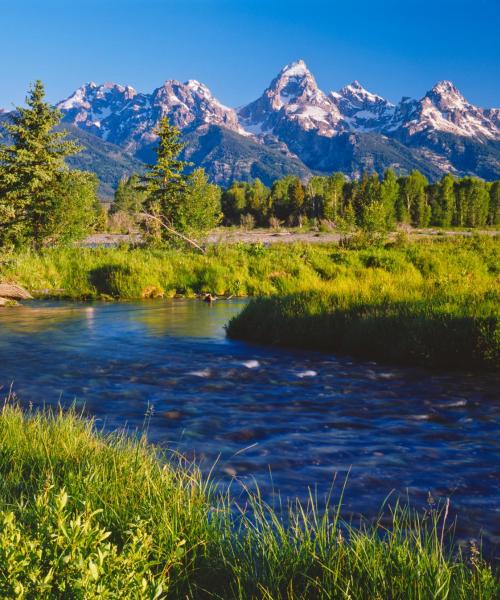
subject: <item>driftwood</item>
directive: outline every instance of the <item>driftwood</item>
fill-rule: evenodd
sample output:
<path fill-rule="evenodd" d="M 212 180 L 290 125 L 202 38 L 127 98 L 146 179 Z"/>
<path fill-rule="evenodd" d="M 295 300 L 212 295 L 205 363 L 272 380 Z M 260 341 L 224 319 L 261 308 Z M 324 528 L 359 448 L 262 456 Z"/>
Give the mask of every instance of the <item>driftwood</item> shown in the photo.
<path fill-rule="evenodd" d="M 139 216 L 148 219 L 156 221 L 172 235 L 176 236 L 180 238 L 184 241 L 198 250 L 203 254 L 205 254 L 205 249 L 200 246 L 197 242 L 189 238 L 176 230 L 166 223 L 160 218 L 154 215 L 147 213 L 140 213 Z"/>
<path fill-rule="evenodd" d="M 15 284 L 5 283 L 0 283 L 0 298 L 6 298 L 12 300 L 23 300 L 32 299 L 32 295 L 26 290 L 20 286 Z"/>

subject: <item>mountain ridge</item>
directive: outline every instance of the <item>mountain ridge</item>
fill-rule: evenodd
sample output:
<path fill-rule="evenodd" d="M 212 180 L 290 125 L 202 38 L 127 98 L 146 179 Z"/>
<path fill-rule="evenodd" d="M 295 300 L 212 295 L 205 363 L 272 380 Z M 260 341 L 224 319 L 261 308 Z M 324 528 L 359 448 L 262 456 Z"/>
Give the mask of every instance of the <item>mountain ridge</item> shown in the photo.
<path fill-rule="evenodd" d="M 448 171 L 456 175 L 475 175 L 488 179 L 500 179 L 500 109 L 479 107 L 467 101 L 451 81 L 439 81 L 420 99 L 403 98 L 397 105 L 366 89 L 356 80 L 337 91 L 323 92 L 303 59 L 286 64 L 257 99 L 238 109 L 226 106 L 215 97 L 206 85 L 194 79 L 184 82 L 168 80 L 148 94 L 136 91 L 132 86 L 108 82 L 100 85 L 89 81 L 56 105 L 63 114 L 62 124 L 81 131 L 88 165 L 97 162 L 90 157 L 97 145 L 100 155 L 122 153 L 121 167 L 151 160 L 157 137 L 154 130 L 162 117 L 168 116 L 172 124 L 179 128 L 187 145 L 184 154 L 197 166 L 204 166 L 213 181 L 226 185 L 234 178 L 251 179 L 261 172 L 267 184 L 278 174 L 288 171 L 305 179 L 313 174 L 341 170 L 351 177 L 358 177 L 363 170 L 383 171 L 389 166 L 403 173 L 417 167 L 433 180 Z"/>

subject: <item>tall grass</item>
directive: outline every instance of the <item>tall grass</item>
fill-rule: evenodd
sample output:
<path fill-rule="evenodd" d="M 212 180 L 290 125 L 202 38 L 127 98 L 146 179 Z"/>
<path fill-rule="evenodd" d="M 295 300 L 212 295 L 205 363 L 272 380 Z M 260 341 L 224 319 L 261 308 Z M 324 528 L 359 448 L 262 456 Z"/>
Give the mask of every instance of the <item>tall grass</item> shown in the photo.
<path fill-rule="evenodd" d="M 231 322 L 227 333 L 231 336 L 258 342 L 286 344 L 348 353 L 371 358 L 448 367 L 498 367 L 500 352 L 499 306 L 500 238 L 478 236 L 473 238 L 440 239 L 388 244 L 384 247 L 342 248 L 336 245 L 277 244 L 267 248 L 260 244 L 213 245 L 205 255 L 190 251 L 123 247 L 116 249 L 53 248 L 40 253 L 24 252 L 5 257 L 0 262 L 0 279 L 24 284 L 34 295 L 80 299 L 85 298 L 130 299 L 178 295 L 191 296 L 205 292 L 219 295 L 260 296 Z"/>
<path fill-rule="evenodd" d="M 106 435 L 97 431 L 95 424 L 73 413 L 24 413 L 16 406 L 6 402 L 0 414 L 0 598 L 163 598 L 284 599 L 301 598 L 412 599 L 443 598 L 468 600 L 494 598 L 499 588 L 491 567 L 484 563 L 476 547 L 466 556 L 451 544 L 446 516 L 431 510 L 419 515 L 399 506 L 394 508 L 389 526 L 379 524 L 357 530 L 342 522 L 339 509 L 332 506 L 320 514 L 313 499 L 305 505 L 293 504 L 284 516 L 271 510 L 258 496 L 250 497 L 245 507 L 238 507 L 228 494 L 221 494 L 192 466 L 149 445 L 143 438 L 135 440 L 121 433 Z"/>
<path fill-rule="evenodd" d="M 335 245 L 277 244 L 267 248 L 260 243 L 209 246 L 206 256 L 193 251 L 125 247 L 113 249 L 99 248 L 94 249 L 66 247 L 47 249 L 39 253 L 27 251 L 0 257 L 0 279 L 14 281 L 25 286 L 34 294 L 78 299 L 106 296 L 119 299 L 136 299 L 150 295 L 192 295 L 203 292 L 221 295 L 264 296 L 319 288 L 330 283 L 345 294 L 397 299 L 421 297 L 423 289 L 444 291 L 449 290 L 455 297 L 491 289 L 500 270 L 500 240 L 485 237 L 470 239 L 453 239 L 421 240 L 417 242 L 378 248 L 342 249 Z"/>
<path fill-rule="evenodd" d="M 390 300 L 378 297 L 371 300 L 360 297 L 347 297 L 334 290 L 316 290 L 308 292 L 301 292 L 281 297 L 262 298 L 254 300 L 229 322 L 228 333 L 230 337 L 261 343 L 267 343 L 338 352 L 360 357 L 406 364 L 418 364 L 432 367 L 474 369 L 481 368 L 496 369 L 500 368 L 500 294 L 475 295 L 467 299 L 442 298 L 437 294 L 416 299 Z"/>

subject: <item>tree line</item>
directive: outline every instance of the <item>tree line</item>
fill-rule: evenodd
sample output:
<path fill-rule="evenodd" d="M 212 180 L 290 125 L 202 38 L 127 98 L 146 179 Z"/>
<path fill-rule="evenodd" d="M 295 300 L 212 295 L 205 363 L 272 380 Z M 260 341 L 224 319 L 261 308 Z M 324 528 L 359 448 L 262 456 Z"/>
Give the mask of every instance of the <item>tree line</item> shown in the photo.
<path fill-rule="evenodd" d="M 474 177 L 456 178 L 449 174 L 432 184 L 417 170 L 401 177 L 389 168 L 382 177 L 375 173 L 366 173 L 358 180 L 351 180 L 341 173 L 313 177 L 305 183 L 295 176 L 286 176 L 267 187 L 258 179 L 248 182 L 235 181 L 225 189 L 210 182 L 204 169 L 192 169 L 192 165 L 179 157 L 183 148 L 179 131 L 164 117 L 156 130 L 159 139 L 156 164 L 147 166 L 144 173 L 133 175 L 119 182 L 109 213 L 111 219 L 123 214 L 152 239 L 182 238 L 192 244 L 192 236 L 221 225 L 268 226 L 301 226 L 307 223 L 324 224 L 341 228 L 361 228 L 368 231 L 392 230 L 398 222 L 418 227 L 437 226 L 481 227 L 498 225 L 500 221 L 500 182 L 489 183 Z M 69 168 L 64 159 L 82 149 L 63 132 L 57 130 L 62 114 L 45 102 L 43 84 L 38 80 L 29 91 L 25 107 L 18 107 L 11 121 L 1 124 L 7 138 L 0 146 L 0 248 L 30 245 L 35 248 L 81 238 L 92 231 L 105 229 L 107 217 L 98 197 L 98 180 L 94 174 Z"/>
<path fill-rule="evenodd" d="M 500 182 L 487 182 L 475 177 L 456 178 L 449 174 L 444 175 L 440 181 L 430 183 L 424 175 L 416 170 L 407 175 L 399 176 L 390 168 L 381 177 L 376 173 L 366 173 L 358 180 L 351 180 L 341 173 L 334 173 L 329 176 L 315 176 L 305 183 L 295 176 L 287 176 L 274 182 L 271 187 L 267 187 L 258 178 L 251 182 L 235 181 L 226 188 L 211 185 L 212 200 L 215 205 L 220 196 L 221 223 L 225 225 L 264 226 L 299 226 L 312 222 L 350 228 L 358 227 L 370 231 L 392 230 L 398 222 L 417 227 L 475 227 L 494 226 L 500 224 Z M 145 197 L 138 186 L 138 175 L 120 182 L 116 191 L 111 213 L 125 212 L 132 215 L 140 210 Z"/>

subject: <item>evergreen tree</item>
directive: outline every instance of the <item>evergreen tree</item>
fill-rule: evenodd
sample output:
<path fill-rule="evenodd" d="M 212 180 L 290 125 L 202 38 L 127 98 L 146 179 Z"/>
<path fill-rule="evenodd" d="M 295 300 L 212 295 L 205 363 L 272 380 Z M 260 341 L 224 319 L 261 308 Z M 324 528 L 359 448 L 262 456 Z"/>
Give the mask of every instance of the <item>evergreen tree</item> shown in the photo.
<path fill-rule="evenodd" d="M 122 178 L 119 182 L 114 195 L 114 200 L 110 210 L 110 215 L 119 212 L 124 212 L 130 215 L 136 215 L 142 211 L 145 198 L 145 193 L 141 188 L 140 180 L 138 174 L 134 174 L 127 178 Z"/>
<path fill-rule="evenodd" d="M 0 243 L 8 241 L 14 244 L 32 241 L 38 248 L 46 237 L 50 237 L 57 222 L 59 196 L 51 192 L 60 174 L 67 169 L 65 158 L 79 151 L 79 146 L 73 142 L 66 139 L 66 133 L 52 131 L 60 123 L 61 113 L 44 101 L 45 94 L 42 82 L 37 80 L 29 91 L 26 100 L 27 107 L 17 107 L 11 122 L 2 124 L 12 144 L 0 146 Z"/>
<path fill-rule="evenodd" d="M 168 118 L 163 117 L 156 132 L 159 138 L 156 164 L 149 167 L 141 178 L 139 189 L 145 192 L 144 208 L 147 213 L 162 220 L 169 228 L 181 231 L 185 223 L 180 217 L 182 204 L 186 196 L 188 188 L 188 177 L 184 170 L 190 165 L 178 157 L 184 146 L 180 139 L 180 131 L 175 127 L 170 125 Z M 158 221 L 147 220 L 146 224 L 148 231 L 158 237 L 168 236 L 167 230 L 161 227 Z"/>

